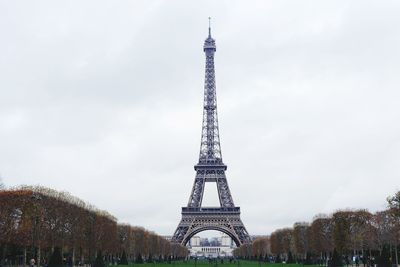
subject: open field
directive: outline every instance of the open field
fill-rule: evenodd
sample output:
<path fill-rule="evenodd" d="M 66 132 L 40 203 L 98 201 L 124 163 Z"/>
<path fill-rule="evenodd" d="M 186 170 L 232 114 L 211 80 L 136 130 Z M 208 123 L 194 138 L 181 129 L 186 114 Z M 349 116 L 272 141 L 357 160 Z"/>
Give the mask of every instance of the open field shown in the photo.
<path fill-rule="evenodd" d="M 297 264 L 293 264 L 271 263 L 266 263 L 262 262 L 260 263 L 256 261 L 238 261 L 230 263 L 226 258 L 221 264 L 221 260 L 209 262 L 208 260 L 201 260 L 197 261 L 197 264 L 194 260 L 186 261 L 179 261 L 168 263 L 150 263 L 138 264 L 122 265 L 118 265 L 118 267 L 128 267 L 126 266 L 132 267 L 136 266 L 137 267 L 141 266 L 146 267 L 191 267 L 241 267 L 302 267 L 305 265 Z M 311 267 L 318 265 L 307 265 Z"/>

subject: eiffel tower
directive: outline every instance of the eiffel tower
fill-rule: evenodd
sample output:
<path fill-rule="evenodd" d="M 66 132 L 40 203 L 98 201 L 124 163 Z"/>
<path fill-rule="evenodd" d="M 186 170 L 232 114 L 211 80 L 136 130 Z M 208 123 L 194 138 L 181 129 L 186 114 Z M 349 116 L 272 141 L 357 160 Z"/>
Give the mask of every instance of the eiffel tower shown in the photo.
<path fill-rule="evenodd" d="M 194 183 L 187 207 L 182 207 L 182 218 L 171 240 L 180 243 L 184 245 L 197 233 L 208 230 L 217 230 L 229 235 L 238 247 L 243 244 L 251 242 L 250 236 L 240 218 L 240 207 L 235 206 L 231 195 L 225 174 L 227 167 L 223 162 L 221 153 L 217 112 L 217 106 L 215 76 L 214 61 L 214 54 L 216 50 L 215 40 L 211 36 L 211 28 L 209 24 L 209 33 L 204 45 L 204 50 L 206 58 L 205 75 L 204 98 L 203 117 L 201 143 L 199 161 L 194 167 L 196 174 Z M 206 182 L 212 182 L 216 183 L 220 203 L 220 207 L 202 207 L 202 201 Z"/>

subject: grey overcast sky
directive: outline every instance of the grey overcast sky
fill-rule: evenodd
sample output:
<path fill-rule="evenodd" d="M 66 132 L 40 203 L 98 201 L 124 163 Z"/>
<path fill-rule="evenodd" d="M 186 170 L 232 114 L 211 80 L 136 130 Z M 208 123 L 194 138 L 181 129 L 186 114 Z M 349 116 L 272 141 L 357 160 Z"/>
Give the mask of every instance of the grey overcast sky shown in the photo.
<path fill-rule="evenodd" d="M 216 68 L 218 107 L 223 158 L 228 167 L 227 175 L 234 201 L 242 209 L 242 219 L 251 234 L 267 234 L 277 228 L 290 226 L 297 221 L 310 221 L 317 213 L 330 213 L 341 208 L 368 208 L 371 212 L 386 208 L 385 198 L 400 189 L 400 1 L 186 1 L 14 1 L 0 0 L 0 174 L 5 185 L 36 184 L 66 191 L 115 215 L 120 221 L 142 226 L 161 234 L 172 234 L 180 219 L 180 208 L 186 205 L 195 176 L 193 168 L 199 154 L 205 58 L 201 46 L 207 36 L 208 16 L 212 16 L 212 31 L 217 43 Z M 206 187 L 205 206 L 215 203 L 216 189 Z"/>

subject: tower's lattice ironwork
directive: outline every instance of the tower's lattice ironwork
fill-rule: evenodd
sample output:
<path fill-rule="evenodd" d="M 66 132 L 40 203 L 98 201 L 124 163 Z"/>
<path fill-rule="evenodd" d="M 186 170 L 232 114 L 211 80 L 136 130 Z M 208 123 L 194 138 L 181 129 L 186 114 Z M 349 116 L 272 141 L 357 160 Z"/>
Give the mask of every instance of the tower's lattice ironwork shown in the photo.
<path fill-rule="evenodd" d="M 240 218 L 240 208 L 235 206 L 231 195 L 225 174 L 227 167 L 222 160 L 218 123 L 214 60 L 214 55 L 216 51 L 216 46 L 215 41 L 211 36 L 211 29 L 209 26 L 209 33 L 204 45 L 204 50 L 206 58 L 205 73 L 204 98 L 203 117 L 199 162 L 194 166 L 196 174 L 194 183 L 187 207 L 182 207 L 182 218 L 171 240 L 185 245 L 189 241 L 192 236 L 202 231 L 209 230 L 218 230 L 227 234 L 233 239 L 237 246 L 250 242 L 250 237 Z M 220 207 L 202 207 L 202 201 L 206 182 L 216 182 L 219 197 Z"/>

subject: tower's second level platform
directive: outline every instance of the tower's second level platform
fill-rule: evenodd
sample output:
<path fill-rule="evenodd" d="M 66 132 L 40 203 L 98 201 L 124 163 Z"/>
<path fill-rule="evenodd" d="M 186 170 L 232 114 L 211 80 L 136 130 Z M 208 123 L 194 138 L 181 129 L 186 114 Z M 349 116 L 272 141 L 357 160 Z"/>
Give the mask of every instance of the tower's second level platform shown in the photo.
<path fill-rule="evenodd" d="M 182 207 L 182 215 L 233 215 L 239 215 L 240 213 L 240 207 Z"/>

